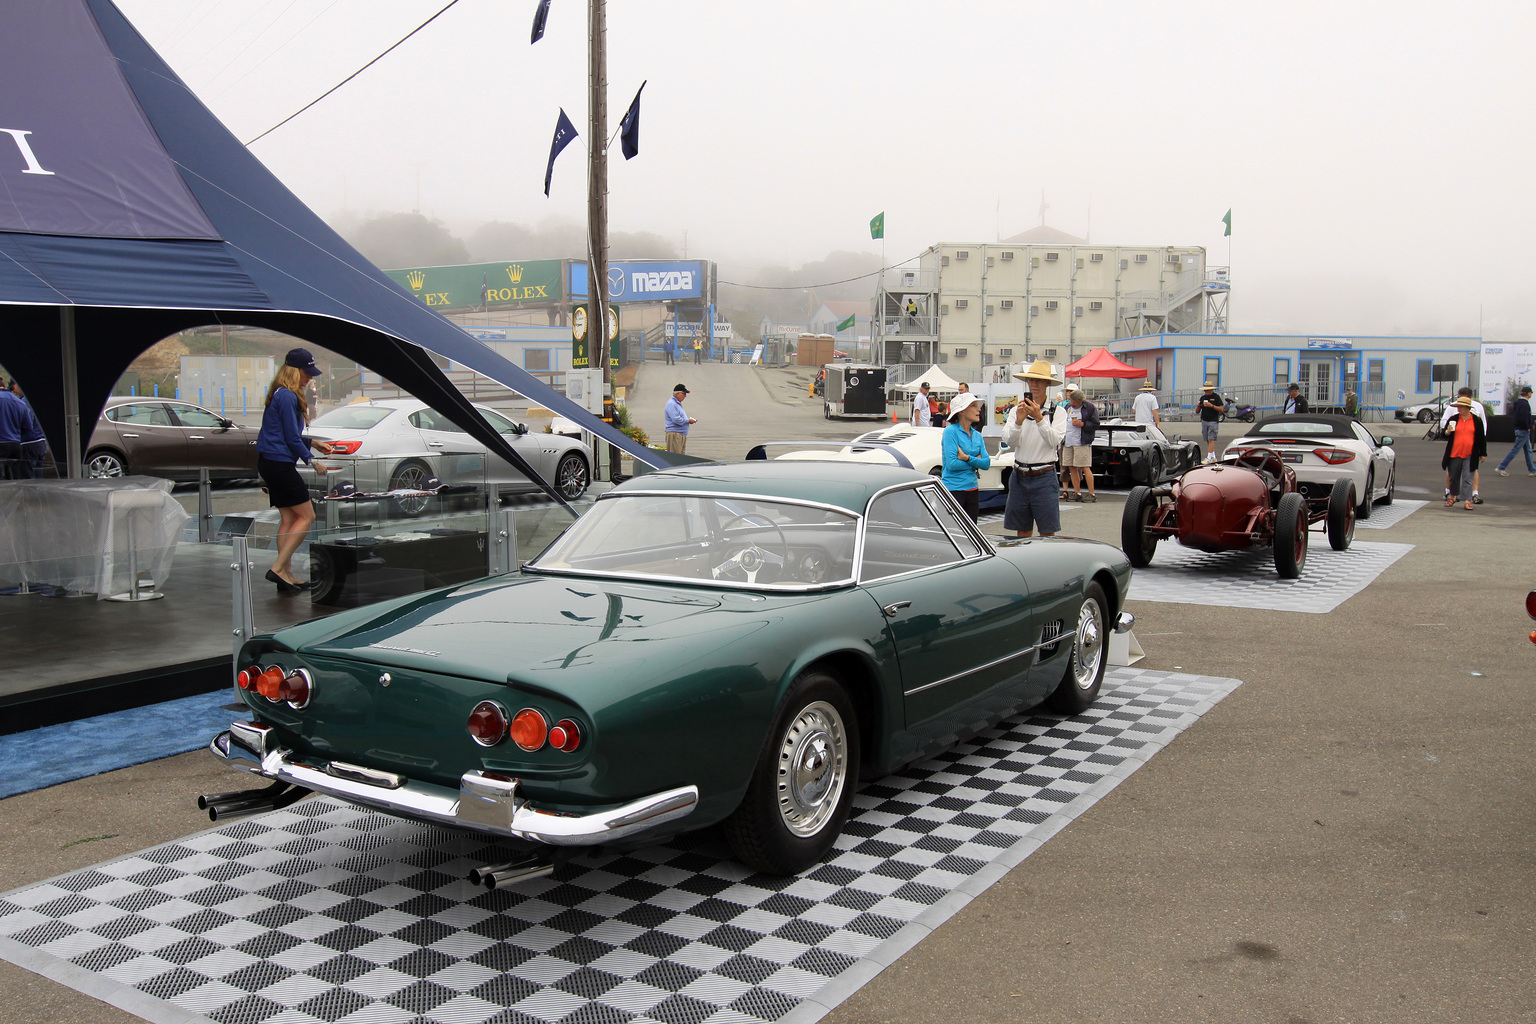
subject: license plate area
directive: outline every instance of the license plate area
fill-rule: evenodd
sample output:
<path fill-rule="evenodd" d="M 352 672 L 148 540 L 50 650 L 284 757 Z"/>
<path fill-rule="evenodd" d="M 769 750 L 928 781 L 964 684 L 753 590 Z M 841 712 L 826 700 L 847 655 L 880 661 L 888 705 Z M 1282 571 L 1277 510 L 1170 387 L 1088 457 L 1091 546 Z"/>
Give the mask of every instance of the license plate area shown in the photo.
<path fill-rule="evenodd" d="M 1292 464 L 1297 464 L 1301 463 L 1303 457 L 1301 453 L 1282 453 L 1281 458 L 1283 463 Z"/>

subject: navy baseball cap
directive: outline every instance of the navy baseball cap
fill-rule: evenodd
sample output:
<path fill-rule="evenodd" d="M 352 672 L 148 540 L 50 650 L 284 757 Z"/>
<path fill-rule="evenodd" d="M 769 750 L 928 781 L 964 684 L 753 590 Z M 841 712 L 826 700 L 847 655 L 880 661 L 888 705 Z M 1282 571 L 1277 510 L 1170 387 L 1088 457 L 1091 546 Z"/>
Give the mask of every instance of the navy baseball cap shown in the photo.
<path fill-rule="evenodd" d="M 319 377 L 322 373 L 315 363 L 313 355 L 309 350 L 302 348 L 294 348 L 288 352 L 285 358 L 285 365 L 297 368 L 312 377 Z"/>
<path fill-rule="evenodd" d="M 357 489 L 354 483 L 350 481 L 341 481 L 331 490 L 331 496 L 341 498 L 351 497 L 357 493 Z"/>

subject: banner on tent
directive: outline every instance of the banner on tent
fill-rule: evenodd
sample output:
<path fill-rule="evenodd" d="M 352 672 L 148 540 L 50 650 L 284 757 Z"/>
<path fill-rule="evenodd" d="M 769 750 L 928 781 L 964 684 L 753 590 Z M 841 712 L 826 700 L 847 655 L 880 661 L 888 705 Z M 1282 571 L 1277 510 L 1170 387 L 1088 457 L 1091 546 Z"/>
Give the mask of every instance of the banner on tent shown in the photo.
<path fill-rule="evenodd" d="M 533 260 L 388 270 L 386 274 L 426 304 L 436 309 L 459 307 L 551 302 L 562 298 L 561 279 L 561 260 Z"/>

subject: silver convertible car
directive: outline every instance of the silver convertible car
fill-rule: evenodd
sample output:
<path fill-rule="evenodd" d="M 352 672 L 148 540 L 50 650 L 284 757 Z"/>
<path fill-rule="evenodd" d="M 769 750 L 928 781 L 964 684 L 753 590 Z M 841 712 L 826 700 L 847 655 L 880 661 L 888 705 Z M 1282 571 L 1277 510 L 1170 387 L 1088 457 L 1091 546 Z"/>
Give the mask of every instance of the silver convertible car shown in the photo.
<path fill-rule="evenodd" d="M 300 473 L 314 494 L 326 494 L 344 477 L 362 493 L 417 489 L 434 477 L 446 483 L 457 477 L 452 464 L 453 456 L 475 456 L 473 476 L 480 477 L 482 464 L 485 482 L 515 489 L 537 486 L 503 460 L 486 457 L 487 449 L 447 417 L 416 399 L 365 400 L 332 410 L 310 422 L 305 436 L 332 443 L 334 458 L 316 457 L 315 468 L 300 466 Z M 523 425 L 488 407 L 474 406 L 524 459 L 568 500 L 579 498 L 591 483 L 592 451 L 578 439 L 554 433 L 531 433 Z M 395 503 L 407 515 L 419 514 L 427 499 L 404 499 Z"/>

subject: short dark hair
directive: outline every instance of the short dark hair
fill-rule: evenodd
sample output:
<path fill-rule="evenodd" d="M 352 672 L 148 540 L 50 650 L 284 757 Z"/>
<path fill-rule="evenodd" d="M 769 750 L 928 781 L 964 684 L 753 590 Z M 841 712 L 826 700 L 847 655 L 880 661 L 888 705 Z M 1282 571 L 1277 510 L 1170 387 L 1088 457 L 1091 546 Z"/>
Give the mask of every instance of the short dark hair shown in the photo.
<path fill-rule="evenodd" d="M 1457 394 L 1459 396 L 1474 397 L 1474 390 L 1468 386 L 1459 387 Z"/>
<path fill-rule="evenodd" d="M 1520 395 L 1524 396 L 1528 396 L 1532 394 L 1532 386 L 1525 386 L 1520 389 Z"/>

